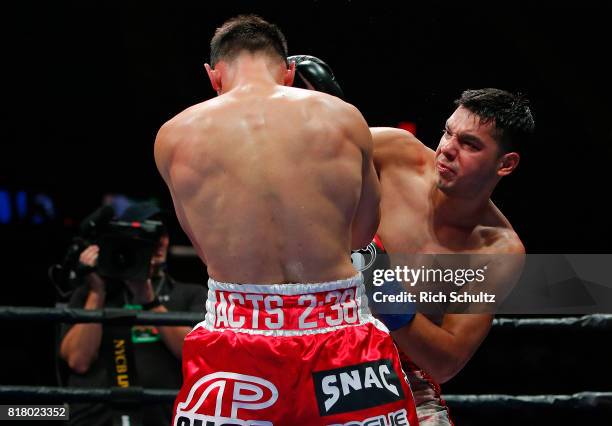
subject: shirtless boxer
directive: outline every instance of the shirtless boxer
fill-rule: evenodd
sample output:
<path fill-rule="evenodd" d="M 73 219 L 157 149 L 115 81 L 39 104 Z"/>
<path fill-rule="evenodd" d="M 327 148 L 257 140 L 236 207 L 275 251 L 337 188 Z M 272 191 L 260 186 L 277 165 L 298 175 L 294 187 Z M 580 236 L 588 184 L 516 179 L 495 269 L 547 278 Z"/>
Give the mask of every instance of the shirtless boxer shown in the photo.
<path fill-rule="evenodd" d="M 457 103 L 458 108 L 445 125 L 445 132 L 436 153 L 426 147 L 407 131 L 393 128 L 371 128 L 375 145 L 374 162 L 382 184 L 382 213 L 381 226 L 374 242 L 378 251 L 390 253 L 392 259 L 415 259 L 414 254 L 470 254 L 459 258 L 459 266 L 465 266 L 465 260 L 486 262 L 489 268 L 486 283 L 494 288 L 499 303 L 510 290 L 520 275 L 524 259 L 524 247 L 507 220 L 489 199 L 500 177 L 510 174 L 518 164 L 519 156 L 514 150 L 514 144 L 525 140 L 533 131 L 534 123 L 526 101 L 495 88 L 478 91 L 467 91 Z M 414 393 L 420 425 L 430 426 L 451 424 L 448 409 L 440 395 L 439 384 L 453 377 L 469 360 L 488 332 L 493 316 L 488 305 L 484 310 L 488 314 L 444 314 L 444 309 L 452 312 L 452 306 L 442 307 L 442 314 L 431 314 L 431 306 L 426 314 L 414 314 L 415 306 L 409 303 L 403 315 L 378 312 L 377 317 L 385 323 L 404 351 L 402 360 Z M 329 66 L 319 58 L 303 55 L 291 57 L 297 62 L 296 74 L 300 75 L 299 86 L 342 96 Z M 380 256 L 373 267 L 390 268 L 389 257 Z M 479 312 L 483 305 L 469 306 L 469 312 Z M 423 368 L 418 367 L 405 353 L 410 354 Z M 396 284 L 392 293 L 402 290 Z M 494 254 L 508 254 L 504 256 L 490 256 Z"/>
<path fill-rule="evenodd" d="M 409 132 L 391 128 L 373 128 L 374 162 L 382 187 L 381 211 L 382 217 L 377 236 L 387 253 L 427 253 L 520 254 L 507 257 L 498 268 L 499 279 L 516 279 L 522 265 L 523 244 L 509 222 L 490 200 L 493 190 L 502 177 L 509 175 L 519 164 L 519 155 L 516 150 L 534 130 L 534 122 L 526 101 L 507 92 L 495 89 L 467 90 L 456 103 L 457 108 L 447 121 L 439 144 L 435 152 L 425 146 Z M 428 426 L 451 424 L 448 411 L 440 395 L 439 385 L 456 375 L 469 360 L 487 335 L 493 318 L 493 314 L 444 314 L 438 317 L 417 313 L 415 317 L 408 316 L 406 325 L 390 332 L 403 353 L 402 360 L 415 396 L 420 424 Z"/>
<path fill-rule="evenodd" d="M 184 383 L 175 403 L 174 425 L 268 424 L 355 425 L 376 423 L 418 425 L 411 393 L 401 370 L 398 354 L 385 327 L 368 312 L 361 275 L 357 275 L 346 253 L 371 241 L 379 222 L 379 186 L 371 157 L 372 143 L 368 126 L 357 109 L 333 96 L 291 87 L 295 69 L 287 60 L 286 40 L 278 28 L 252 15 L 231 19 L 217 30 L 211 42 L 211 64 L 205 67 L 217 97 L 179 113 L 159 130 L 155 145 L 155 158 L 159 170 L 170 190 L 179 220 L 208 269 L 210 277 L 206 319 L 186 337 L 183 352 Z"/>

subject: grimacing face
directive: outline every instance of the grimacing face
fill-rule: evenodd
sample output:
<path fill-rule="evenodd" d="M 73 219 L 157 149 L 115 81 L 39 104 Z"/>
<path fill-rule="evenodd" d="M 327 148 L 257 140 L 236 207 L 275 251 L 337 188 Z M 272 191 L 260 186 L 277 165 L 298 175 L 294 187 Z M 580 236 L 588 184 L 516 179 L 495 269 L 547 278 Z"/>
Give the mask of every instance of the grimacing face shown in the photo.
<path fill-rule="evenodd" d="M 493 122 L 481 124 L 479 117 L 465 108 L 460 106 L 454 112 L 447 121 L 441 138 L 435 154 L 435 167 L 437 187 L 444 192 L 455 195 L 469 197 L 477 194 L 492 184 L 498 179 L 497 170 L 499 163 L 500 149 L 493 136 L 495 126 Z"/>

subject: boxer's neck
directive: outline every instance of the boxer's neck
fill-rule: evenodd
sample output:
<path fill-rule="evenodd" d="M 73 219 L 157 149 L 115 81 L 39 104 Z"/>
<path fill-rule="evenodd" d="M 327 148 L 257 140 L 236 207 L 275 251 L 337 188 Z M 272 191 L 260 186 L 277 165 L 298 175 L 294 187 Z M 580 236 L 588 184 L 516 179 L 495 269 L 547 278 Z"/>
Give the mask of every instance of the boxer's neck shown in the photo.
<path fill-rule="evenodd" d="M 255 87 L 270 87 L 282 84 L 283 78 L 281 73 L 282 68 L 265 56 L 257 55 L 243 54 L 234 59 L 231 63 L 226 64 L 221 82 L 221 93 L 226 93 L 231 90 L 238 88 Z"/>
<path fill-rule="evenodd" d="M 433 217 L 435 226 L 448 226 L 462 228 L 472 228 L 480 223 L 483 216 L 489 204 L 492 191 L 485 191 L 475 196 L 463 197 L 453 194 L 449 194 L 434 186 L 432 190 L 431 198 L 433 209 Z"/>

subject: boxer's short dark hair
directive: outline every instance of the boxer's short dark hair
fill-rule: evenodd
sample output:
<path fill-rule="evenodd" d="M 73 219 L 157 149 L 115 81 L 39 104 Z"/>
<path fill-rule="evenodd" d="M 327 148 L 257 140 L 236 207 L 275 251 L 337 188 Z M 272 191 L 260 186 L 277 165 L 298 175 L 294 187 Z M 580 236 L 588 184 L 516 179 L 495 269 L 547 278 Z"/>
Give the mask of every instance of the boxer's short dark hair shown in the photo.
<path fill-rule="evenodd" d="M 210 61 L 212 68 L 222 59 L 227 61 L 231 61 L 236 56 L 243 51 L 247 51 L 251 53 L 260 52 L 266 53 L 272 56 L 277 56 L 288 65 L 287 60 L 288 53 L 287 44 L 285 37 L 279 28 L 275 25 L 268 22 L 256 15 L 240 15 L 226 21 L 222 26 L 217 29 L 211 41 L 210 47 L 211 53 Z"/>
<path fill-rule="evenodd" d="M 535 129 L 535 123 L 529 105 L 529 101 L 521 94 L 513 94 L 503 90 L 491 88 L 474 90 L 467 90 L 463 92 L 460 98 L 455 101 L 455 106 L 462 106 L 478 116 L 483 124 L 493 122 L 495 129 L 495 138 L 503 153 L 518 151 L 520 142 L 525 142 L 531 138 Z"/>

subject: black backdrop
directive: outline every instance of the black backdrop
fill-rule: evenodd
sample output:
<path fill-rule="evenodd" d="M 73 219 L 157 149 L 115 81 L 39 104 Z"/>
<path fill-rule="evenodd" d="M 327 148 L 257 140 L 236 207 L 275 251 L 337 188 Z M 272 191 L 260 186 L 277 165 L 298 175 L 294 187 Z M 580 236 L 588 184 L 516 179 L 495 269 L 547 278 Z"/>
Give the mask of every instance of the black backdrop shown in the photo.
<path fill-rule="evenodd" d="M 313 54 L 326 60 L 333 68 L 349 100 L 361 110 L 371 126 L 396 126 L 401 120 L 417 123 L 417 137 L 434 148 L 445 119 L 452 111 L 452 101 L 466 88 L 496 87 L 525 93 L 531 100 L 537 127 L 537 140 L 522 149 L 522 162 L 516 173 L 501 183 L 493 198 L 521 235 L 530 253 L 609 253 L 610 225 L 607 209 L 612 152 L 610 64 L 607 58 L 610 48 L 609 11 L 602 8 L 532 8 L 523 3 L 494 7 L 450 7 L 438 2 L 426 9 L 411 2 L 307 1 L 303 2 L 214 2 L 190 2 L 179 7 L 149 1 L 114 7 L 91 3 L 86 7 L 73 3 L 23 6 L 0 14 L 2 58 L 2 138 L 0 154 L 0 189 L 49 193 L 57 208 L 57 220 L 38 226 L 26 221 L 0 226 L 2 279 L 0 304 L 53 306 L 56 294 L 46 279 L 46 266 L 60 259 L 74 230 L 73 224 L 99 205 L 103 194 L 116 191 L 137 198 L 157 197 L 169 208 L 169 196 L 154 166 L 152 148 L 156 131 L 163 122 L 186 107 L 214 96 L 201 65 L 207 60 L 208 43 L 216 26 L 235 14 L 254 12 L 279 25 L 288 37 L 290 54 Z M 23 326 L 0 324 L 0 330 L 7 338 L 1 354 L 14 368 L 0 370 L 0 383 L 40 384 L 53 382 L 52 327 L 38 324 Z M 174 243 L 188 242 L 175 223 L 172 233 Z"/>

